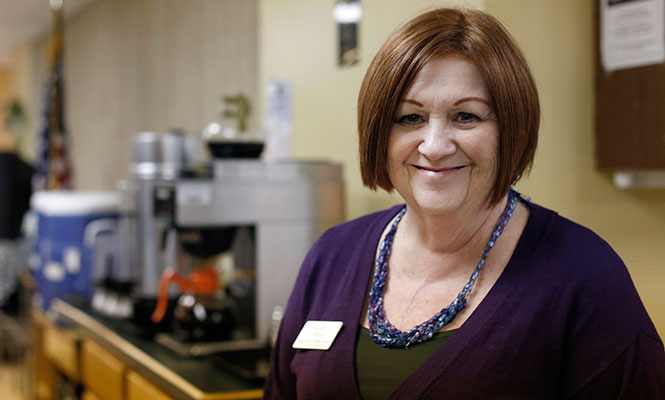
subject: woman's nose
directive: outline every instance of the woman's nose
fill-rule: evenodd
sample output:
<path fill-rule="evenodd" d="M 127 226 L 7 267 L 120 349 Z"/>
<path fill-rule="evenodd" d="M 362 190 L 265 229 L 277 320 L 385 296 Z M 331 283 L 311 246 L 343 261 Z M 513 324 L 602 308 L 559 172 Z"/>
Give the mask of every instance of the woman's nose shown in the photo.
<path fill-rule="evenodd" d="M 457 146 L 450 131 L 450 127 L 444 121 L 438 120 L 430 120 L 425 128 L 424 127 L 422 140 L 418 147 L 418 151 L 427 158 L 434 161 L 455 153 Z"/>

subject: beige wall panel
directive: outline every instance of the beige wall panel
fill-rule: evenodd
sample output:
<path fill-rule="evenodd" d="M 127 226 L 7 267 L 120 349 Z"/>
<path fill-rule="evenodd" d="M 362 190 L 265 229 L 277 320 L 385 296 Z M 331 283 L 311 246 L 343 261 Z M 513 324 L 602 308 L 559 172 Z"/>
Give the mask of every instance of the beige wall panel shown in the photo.
<path fill-rule="evenodd" d="M 65 34 L 65 65 L 67 121 L 75 170 L 75 185 L 81 189 L 114 189 L 117 180 L 126 177 L 132 154 L 131 140 L 135 132 L 145 130 L 162 131 L 177 127 L 197 136 L 219 110 L 221 95 L 243 92 L 256 104 L 256 50 L 256 0 L 193 0 L 189 1 L 167 0 L 98 0 L 87 7 L 67 23 Z M 38 55 L 44 52 L 46 43 L 42 40 L 34 46 L 36 70 L 43 72 L 38 81 L 43 82 L 46 60 Z M 40 96 L 36 96 L 32 112 L 39 114 L 42 104 Z"/>

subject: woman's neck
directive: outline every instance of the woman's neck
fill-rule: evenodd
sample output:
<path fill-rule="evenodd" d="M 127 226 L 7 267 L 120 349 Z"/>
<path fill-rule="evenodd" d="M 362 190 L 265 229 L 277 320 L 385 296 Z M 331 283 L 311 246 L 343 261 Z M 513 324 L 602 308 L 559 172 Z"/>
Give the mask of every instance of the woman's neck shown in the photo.
<path fill-rule="evenodd" d="M 406 213 L 397 231 L 394 242 L 393 253 L 397 252 L 396 259 L 400 259 L 399 254 L 418 254 L 418 258 L 423 262 L 409 263 L 409 275 L 417 276 L 422 279 L 433 280 L 441 279 L 454 272 L 455 267 L 466 268 L 467 262 L 477 262 L 505 207 L 507 200 L 507 196 L 491 207 L 486 204 L 466 207 L 449 214 L 441 215 L 429 215 L 415 208 L 408 208 Z M 438 267 L 433 269 L 433 264 Z"/>

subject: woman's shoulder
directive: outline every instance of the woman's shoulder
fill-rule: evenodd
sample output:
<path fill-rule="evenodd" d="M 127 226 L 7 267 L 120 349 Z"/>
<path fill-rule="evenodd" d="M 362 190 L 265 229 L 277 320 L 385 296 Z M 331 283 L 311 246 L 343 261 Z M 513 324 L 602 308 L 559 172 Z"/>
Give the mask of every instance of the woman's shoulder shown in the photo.
<path fill-rule="evenodd" d="M 314 243 L 305 259 L 300 273 L 308 275 L 310 279 L 318 279 L 323 275 L 327 279 L 347 273 L 352 273 L 355 265 L 368 259 L 371 266 L 380 236 L 384 228 L 403 206 L 395 206 L 387 209 L 356 218 L 327 229 Z"/>
<path fill-rule="evenodd" d="M 561 215 L 554 211 L 534 203 L 527 203 L 530 210 L 530 219 L 525 230 L 525 235 L 534 235 L 538 237 L 539 251 L 548 253 L 548 257 L 565 260 L 567 265 L 576 265 L 580 263 L 593 263 L 589 267 L 601 265 L 623 267 L 623 262 L 619 256 L 606 240 L 591 229 Z M 625 268 L 618 268 L 624 271 Z"/>
<path fill-rule="evenodd" d="M 321 235 L 319 241 L 328 244 L 339 244 L 340 241 L 351 242 L 357 242 L 361 238 L 367 237 L 369 235 L 379 235 L 392 218 L 399 212 L 403 205 L 396 205 L 389 208 L 361 216 L 345 222 L 330 228 Z"/>
<path fill-rule="evenodd" d="M 628 269 L 621 258 L 608 242 L 591 229 L 560 215 L 553 211 L 537 205 L 532 205 L 530 214 L 541 221 L 540 236 L 534 249 L 534 259 L 541 268 L 539 272 L 548 278 L 577 299 L 596 296 L 589 300 L 594 302 L 605 297 L 609 303 L 615 303 L 615 299 L 621 299 L 625 303 L 621 307 L 625 310 L 630 307 L 643 308 Z"/>
<path fill-rule="evenodd" d="M 601 237 L 590 229 L 541 206 L 529 203 L 533 225 L 529 234 L 538 233 L 530 260 L 533 274 L 530 283 L 535 285 L 540 282 L 541 299 L 557 306 L 550 309 L 548 320 L 561 322 L 565 333 L 563 340 L 567 362 L 564 380 L 568 382 L 570 390 L 576 391 L 604 372 L 623 352 L 645 340 L 650 344 L 661 349 L 656 358 L 662 359 L 662 343 L 635 288 L 628 269 L 614 249 Z"/>
<path fill-rule="evenodd" d="M 636 334 L 640 330 L 653 335 L 655 331 L 638 294 L 626 265 L 612 247 L 600 236 L 592 230 L 553 211 L 535 204 L 529 204 L 531 215 L 538 222 L 540 233 L 531 257 L 537 275 L 548 282 L 550 294 L 556 296 L 560 305 L 586 317 L 579 319 L 588 322 L 594 321 L 609 329 L 614 325 L 613 332 L 623 331 L 626 335 Z M 617 328 L 616 324 L 622 324 L 622 328 Z"/>

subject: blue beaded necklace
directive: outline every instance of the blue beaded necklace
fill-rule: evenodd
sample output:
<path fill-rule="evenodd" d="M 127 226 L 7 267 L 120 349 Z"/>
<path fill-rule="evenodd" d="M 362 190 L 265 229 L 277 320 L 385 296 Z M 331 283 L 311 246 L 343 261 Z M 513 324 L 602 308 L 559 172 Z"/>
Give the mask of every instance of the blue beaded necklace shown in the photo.
<path fill-rule="evenodd" d="M 509 192 L 508 201 L 504 210 L 485 248 L 481 259 L 475 268 L 468 282 L 459 293 L 452 303 L 437 313 L 427 321 L 417 325 L 407 332 L 403 332 L 398 329 L 386 318 L 383 306 L 383 290 L 387 279 L 388 269 L 388 259 L 390 255 L 393 241 L 397 226 L 406 212 L 406 205 L 400 212 L 380 245 L 379 253 L 372 285 L 369 296 L 368 315 L 370 334 L 374 342 L 384 347 L 398 348 L 402 347 L 407 348 L 411 345 L 428 340 L 438 331 L 453 320 L 461 310 L 465 308 L 467 299 L 472 289 L 490 251 L 494 246 L 498 238 L 512 216 L 518 199 L 520 195 L 517 191 L 511 188 Z"/>

